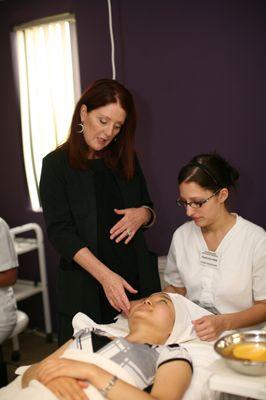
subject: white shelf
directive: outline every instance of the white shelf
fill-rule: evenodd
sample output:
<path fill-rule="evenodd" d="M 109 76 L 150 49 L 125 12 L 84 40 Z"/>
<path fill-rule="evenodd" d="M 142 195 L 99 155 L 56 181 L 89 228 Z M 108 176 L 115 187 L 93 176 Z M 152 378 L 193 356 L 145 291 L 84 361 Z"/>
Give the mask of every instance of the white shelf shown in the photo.
<path fill-rule="evenodd" d="M 10 232 L 13 239 L 15 250 L 18 256 L 29 252 L 37 250 L 39 274 L 40 274 L 40 279 L 37 283 L 30 280 L 24 280 L 18 279 L 16 283 L 13 287 L 17 302 L 33 296 L 39 293 L 42 294 L 46 334 L 51 334 L 52 332 L 50 311 L 48 291 L 47 283 L 46 268 L 45 258 L 42 229 L 37 223 L 30 223 L 24 225 L 15 227 L 10 229 Z M 33 232 L 33 237 L 20 237 L 26 232 Z"/>
<path fill-rule="evenodd" d="M 38 244 L 36 239 L 20 238 L 14 238 L 14 244 L 16 252 L 19 255 L 39 249 L 38 248 Z"/>
<path fill-rule="evenodd" d="M 43 291 L 43 287 L 38 283 L 36 286 L 34 281 L 29 281 L 17 280 L 17 281 L 13 288 L 17 302 L 18 302 L 32 296 L 42 292 Z"/>

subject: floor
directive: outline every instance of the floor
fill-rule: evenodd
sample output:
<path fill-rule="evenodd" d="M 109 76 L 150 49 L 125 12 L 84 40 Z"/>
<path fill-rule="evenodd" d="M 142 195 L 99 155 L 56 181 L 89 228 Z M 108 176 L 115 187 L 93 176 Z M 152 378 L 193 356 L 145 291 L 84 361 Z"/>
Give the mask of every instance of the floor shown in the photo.
<path fill-rule="evenodd" d="M 32 364 L 41 360 L 51 353 L 57 349 L 57 344 L 55 339 L 50 343 L 46 341 L 46 337 L 44 333 L 33 330 L 27 330 L 19 335 L 20 353 L 20 359 L 17 361 L 12 361 L 12 344 L 11 340 L 6 341 L 2 346 L 4 359 L 7 364 L 7 369 L 8 381 L 11 382 L 16 376 L 15 371 L 19 366 L 24 365 L 28 365 Z"/>

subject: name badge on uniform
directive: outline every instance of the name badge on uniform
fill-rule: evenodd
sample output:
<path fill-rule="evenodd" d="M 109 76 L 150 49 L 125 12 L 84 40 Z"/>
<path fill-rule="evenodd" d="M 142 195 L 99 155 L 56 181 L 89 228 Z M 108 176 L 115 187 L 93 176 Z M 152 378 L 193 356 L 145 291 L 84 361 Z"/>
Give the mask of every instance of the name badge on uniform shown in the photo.
<path fill-rule="evenodd" d="M 206 250 L 202 250 L 200 253 L 200 264 L 205 267 L 208 267 L 216 269 L 219 267 L 220 261 L 220 254 L 217 253 L 212 251 Z"/>

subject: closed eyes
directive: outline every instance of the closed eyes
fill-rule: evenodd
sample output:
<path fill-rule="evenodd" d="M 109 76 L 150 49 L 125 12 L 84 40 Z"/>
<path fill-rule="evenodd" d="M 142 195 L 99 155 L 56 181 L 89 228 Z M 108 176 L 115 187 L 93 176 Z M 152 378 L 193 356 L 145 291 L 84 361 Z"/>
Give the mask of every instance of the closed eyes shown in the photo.
<path fill-rule="evenodd" d="M 104 118 L 99 118 L 99 120 L 102 125 L 105 125 L 109 122 Z M 117 124 L 113 127 L 117 130 L 120 130 L 122 126 L 121 124 Z"/>

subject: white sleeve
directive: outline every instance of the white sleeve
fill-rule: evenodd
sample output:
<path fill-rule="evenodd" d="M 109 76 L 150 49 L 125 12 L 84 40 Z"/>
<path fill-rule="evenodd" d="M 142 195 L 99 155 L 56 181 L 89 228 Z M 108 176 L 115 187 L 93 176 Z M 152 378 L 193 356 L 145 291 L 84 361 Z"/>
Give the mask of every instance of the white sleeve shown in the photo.
<path fill-rule="evenodd" d="M 176 252 L 178 247 L 179 241 L 177 230 L 173 236 L 172 240 L 167 259 L 167 262 L 166 267 L 164 273 L 164 279 L 167 283 L 176 287 L 184 287 L 184 284 L 181 279 L 178 267 L 178 263 L 177 256 Z"/>
<path fill-rule="evenodd" d="M 192 369 L 192 361 L 190 356 L 187 350 L 177 344 L 173 344 L 164 347 L 159 356 L 156 367 L 158 368 L 162 365 L 168 362 L 181 360 L 189 363 Z"/>
<path fill-rule="evenodd" d="M 0 219 L 0 272 L 1 272 L 14 268 L 18 266 L 18 260 L 17 255 L 15 251 L 13 242 L 12 238 L 10 234 L 9 228 L 5 221 L 1 218 Z"/>
<path fill-rule="evenodd" d="M 252 278 L 253 280 L 252 284 L 253 290 L 253 296 L 256 301 L 262 300 L 266 300 L 266 233 L 263 238 L 258 242 L 254 251 L 253 264 L 253 274 Z"/>

